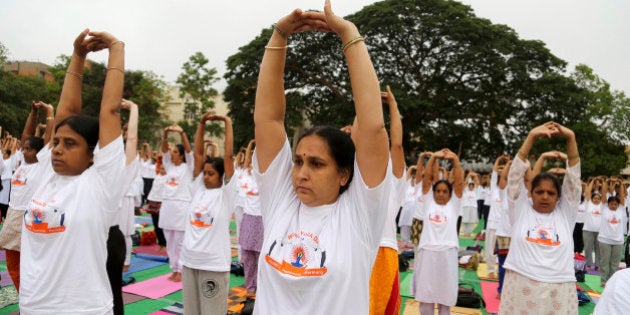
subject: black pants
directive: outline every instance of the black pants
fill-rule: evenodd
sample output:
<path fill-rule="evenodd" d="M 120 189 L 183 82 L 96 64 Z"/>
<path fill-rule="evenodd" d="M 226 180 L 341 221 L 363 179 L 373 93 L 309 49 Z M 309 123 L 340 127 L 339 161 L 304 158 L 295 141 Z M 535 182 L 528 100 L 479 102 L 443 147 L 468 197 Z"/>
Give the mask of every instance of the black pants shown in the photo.
<path fill-rule="evenodd" d="M 124 261 L 125 261 L 126 249 L 125 237 L 117 225 L 110 227 L 107 243 L 107 258 L 106 267 L 109 280 L 113 295 L 113 300 L 114 306 L 113 311 L 115 315 L 124 314 L 124 307 L 122 295 L 122 277 Z"/>
<path fill-rule="evenodd" d="M 456 228 L 457 232 L 458 237 L 459 235 L 460 229 L 462 221 L 462 216 L 458 216 L 457 224 Z"/>
<path fill-rule="evenodd" d="M 0 209 L 2 220 L 0 220 L 1 221 L 3 221 L 7 214 L 9 206 L 8 204 L 0 204 Z"/>
<path fill-rule="evenodd" d="M 482 200 L 477 200 L 478 208 L 478 213 L 481 212 L 481 214 L 479 217 L 480 221 L 481 220 L 481 216 L 483 216 L 484 228 L 485 230 L 487 227 L 487 223 L 490 209 L 490 205 L 486 205 L 482 204 L 485 202 Z"/>
<path fill-rule="evenodd" d="M 584 223 L 576 223 L 573 231 L 574 251 L 576 253 L 580 253 L 582 252 L 584 248 L 583 233 L 582 234 Z"/>
<path fill-rule="evenodd" d="M 164 234 L 163 230 L 159 227 L 158 228 L 159 217 L 159 213 L 155 214 L 152 213 L 151 215 L 156 236 L 158 245 L 162 246 L 166 246 L 167 243 Z"/>
<path fill-rule="evenodd" d="M 143 176 L 143 188 L 142 201 L 142 205 L 146 204 L 147 198 L 151 190 L 154 179 L 150 178 L 144 178 Z"/>

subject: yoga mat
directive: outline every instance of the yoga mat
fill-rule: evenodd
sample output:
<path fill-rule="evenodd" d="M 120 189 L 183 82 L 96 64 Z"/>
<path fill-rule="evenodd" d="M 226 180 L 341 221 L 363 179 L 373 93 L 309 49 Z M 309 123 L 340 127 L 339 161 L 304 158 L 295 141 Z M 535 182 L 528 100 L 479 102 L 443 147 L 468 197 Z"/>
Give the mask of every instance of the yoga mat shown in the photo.
<path fill-rule="evenodd" d="M 135 216 L 135 224 L 139 224 L 145 226 L 146 228 L 146 225 L 153 225 L 152 217 L 148 216 Z"/>
<path fill-rule="evenodd" d="M 600 286 L 601 282 L 601 278 L 598 276 L 587 274 L 585 276 L 585 284 L 591 289 L 600 293 L 603 292 L 603 288 Z"/>
<path fill-rule="evenodd" d="M 0 250 L 0 261 L 5 262 L 6 260 L 6 251 L 4 250 Z"/>
<path fill-rule="evenodd" d="M 137 302 L 128 304 L 124 306 L 125 314 L 130 315 L 144 315 L 153 312 L 157 311 L 173 303 L 172 301 L 166 302 L 168 301 L 159 300 L 145 299 Z"/>
<path fill-rule="evenodd" d="M 9 271 L 2 271 L 0 274 L 1 279 L 0 282 L 0 287 L 4 287 L 9 285 L 13 285 L 14 284 L 8 272 Z"/>
<path fill-rule="evenodd" d="M 143 296 L 138 295 L 129 293 L 123 292 L 123 304 L 125 305 L 137 302 L 145 299 L 145 297 Z"/>
<path fill-rule="evenodd" d="M 477 273 L 478 277 L 480 280 L 489 281 L 493 281 L 498 282 L 498 275 L 499 274 L 495 273 L 495 278 L 490 278 L 487 270 L 487 266 L 486 263 L 480 263 L 478 266 Z"/>
<path fill-rule="evenodd" d="M 419 306 L 419 302 L 415 300 L 408 299 L 404 306 L 404 310 L 401 315 L 420 315 Z M 451 315 L 480 315 L 482 314 L 481 310 L 458 307 L 451 307 Z M 438 315 L 438 310 L 436 306 L 434 313 L 436 315 Z"/>
<path fill-rule="evenodd" d="M 496 298 L 498 293 L 497 290 L 498 286 L 498 282 L 481 282 L 480 284 L 482 291 L 482 295 L 484 300 L 486 304 L 485 308 L 487 313 L 499 313 L 499 308 L 500 300 Z"/>
<path fill-rule="evenodd" d="M 601 296 L 601 293 L 592 290 L 588 290 L 587 293 L 591 299 L 593 303 L 597 304 L 598 301 Z"/>
<path fill-rule="evenodd" d="M 589 269 L 588 271 L 587 269 L 587 274 L 600 276 L 601 274 L 598 268 L 598 270 L 593 269 Z"/>
<path fill-rule="evenodd" d="M 140 246 L 133 248 L 133 251 L 136 255 L 136 257 L 144 259 L 164 262 L 168 261 L 168 256 L 166 251 L 159 251 L 159 245 L 155 244 L 153 245 Z"/>
<path fill-rule="evenodd" d="M 17 291 L 14 286 L 7 286 L 0 288 L 0 308 L 3 308 L 9 305 L 15 304 L 18 303 L 18 295 Z"/>
<path fill-rule="evenodd" d="M 131 260 L 131 265 L 129 270 L 122 274 L 128 274 L 156 267 L 165 264 L 165 262 L 161 261 L 145 259 L 135 256 L 132 255 Z"/>
<path fill-rule="evenodd" d="M 182 289 L 182 282 L 174 282 L 167 279 L 171 274 L 167 274 L 161 276 L 140 282 L 128 285 L 123 288 L 123 292 L 125 292 L 143 296 L 153 299 L 157 299 L 174 292 Z"/>
<path fill-rule="evenodd" d="M 240 313 L 244 305 L 243 303 L 246 299 L 247 291 L 243 286 L 237 286 L 230 289 L 228 296 L 228 313 L 235 314 Z"/>
<path fill-rule="evenodd" d="M 175 304 L 166 307 L 156 312 L 149 314 L 165 315 L 163 314 L 174 315 L 183 315 L 183 304 L 179 303 L 173 303 Z"/>
<path fill-rule="evenodd" d="M 399 274 L 400 282 L 400 292 L 401 296 L 405 297 L 414 298 L 414 297 L 411 293 L 411 285 L 413 277 L 413 272 L 402 272 Z"/>

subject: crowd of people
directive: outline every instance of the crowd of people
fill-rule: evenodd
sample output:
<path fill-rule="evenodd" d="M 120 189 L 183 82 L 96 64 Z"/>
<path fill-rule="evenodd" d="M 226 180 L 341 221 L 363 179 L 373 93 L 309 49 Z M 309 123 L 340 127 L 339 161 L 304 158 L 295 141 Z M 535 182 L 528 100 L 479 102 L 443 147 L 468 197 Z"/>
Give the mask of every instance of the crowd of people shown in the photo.
<path fill-rule="evenodd" d="M 485 237 L 484 256 L 490 276 L 499 279 L 500 313 L 578 314 L 573 254 L 584 252 L 588 269 L 600 269 L 602 287 L 615 287 L 601 297 L 600 311 L 622 309 L 628 302 L 621 299 L 630 281 L 626 272 L 617 273 L 627 233 L 629 189 L 620 178 L 599 176 L 582 181 L 578 145 L 573 130 L 553 121 L 531 129 L 515 156 L 499 155 L 489 175 L 464 168 L 457 154 L 447 148 L 419 154 L 416 165 L 406 167 L 401 116 L 389 85 L 382 91 L 363 38 L 354 24 L 334 14 L 327 0 L 323 12 L 295 10 L 275 23 L 261 62 L 254 110 L 255 138 L 235 154 L 231 118 L 209 112 L 200 117 L 192 145 L 180 125 L 165 126 L 159 153 L 144 142 L 138 153 L 138 105 L 123 98 L 125 44 L 110 33 L 85 30 L 77 36 L 57 108 L 42 101 L 33 102 L 20 140 L 6 133 L 2 137 L 0 208 L 4 219 L 0 237 L 0 247 L 6 250 L 8 271 L 19 293 L 19 306 L 21 314 L 123 314 L 121 276 L 131 266 L 131 235 L 135 232 L 134 215 L 140 207 L 151 214 L 160 249 L 167 252 L 172 272 L 168 280 L 182 282 L 184 311 L 188 314 L 226 314 L 231 260 L 229 223 L 236 217 L 240 260 L 244 263 L 245 286 L 255 314 L 399 314 L 401 306 L 398 253 L 411 248 L 415 254 L 412 292 L 422 314 L 449 314 L 458 297 L 459 236 L 469 237 L 480 223 Z M 288 36 L 301 31 L 333 32 L 339 36 L 349 73 L 356 116 L 353 123 L 345 127 L 316 126 L 300 134 L 293 149 L 284 128 L 286 101 L 283 80 Z M 83 66 L 87 54 L 107 49 L 109 57 L 98 119 L 81 115 Z M 529 157 L 536 140 L 547 136 L 566 139 L 566 148 L 541 154 L 532 167 Z M 222 157 L 217 144 L 204 139 L 206 123 L 221 123 L 225 130 Z M 388 106 L 390 129 L 386 130 L 382 103 Z M 119 110 L 129 111 L 129 122 L 122 126 Z M 45 112 L 45 124 L 39 124 L 41 112 Z M 551 160 L 556 167 L 543 171 Z"/>

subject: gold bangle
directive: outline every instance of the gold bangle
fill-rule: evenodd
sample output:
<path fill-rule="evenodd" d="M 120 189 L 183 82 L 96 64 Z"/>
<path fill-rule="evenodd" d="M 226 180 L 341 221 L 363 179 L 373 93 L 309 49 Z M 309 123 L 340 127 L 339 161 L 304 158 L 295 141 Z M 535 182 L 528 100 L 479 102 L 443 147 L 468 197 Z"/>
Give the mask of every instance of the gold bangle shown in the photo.
<path fill-rule="evenodd" d="M 347 48 L 356 43 L 360 41 L 364 41 L 364 39 L 361 35 L 357 35 L 342 46 L 342 51 L 345 53 L 347 49 Z"/>
<path fill-rule="evenodd" d="M 108 48 L 110 48 L 117 44 L 121 43 L 123 46 L 124 49 L 125 43 L 123 41 L 117 40 L 119 41 L 116 41 L 110 44 Z"/>
<path fill-rule="evenodd" d="M 66 74 L 69 74 L 78 78 L 81 79 L 83 78 L 83 75 L 76 72 L 75 72 L 68 70 L 67 69 Z"/>
<path fill-rule="evenodd" d="M 523 152 L 519 150 L 517 154 L 520 157 L 524 160 L 527 161 L 527 157 Z"/>
<path fill-rule="evenodd" d="M 568 159 L 571 160 L 578 158 L 579 158 L 579 153 L 576 153 L 576 154 L 568 156 Z"/>
<path fill-rule="evenodd" d="M 280 50 L 287 49 L 288 46 L 284 45 L 286 46 L 265 46 L 265 49 L 276 50 Z"/>
<path fill-rule="evenodd" d="M 47 122 L 49 120 L 54 120 L 54 117 L 53 116 L 50 116 L 46 117 Z"/>
<path fill-rule="evenodd" d="M 120 68 L 113 67 L 109 67 L 107 68 L 108 72 L 110 70 L 117 70 L 121 72 L 123 74 L 124 74 L 124 70 Z"/>
<path fill-rule="evenodd" d="M 273 29 L 277 32 L 278 32 L 278 34 L 285 38 L 289 37 L 288 36 L 286 33 L 279 29 L 279 26 L 278 28 L 277 23 L 273 23 L 275 24 L 272 24 Z"/>

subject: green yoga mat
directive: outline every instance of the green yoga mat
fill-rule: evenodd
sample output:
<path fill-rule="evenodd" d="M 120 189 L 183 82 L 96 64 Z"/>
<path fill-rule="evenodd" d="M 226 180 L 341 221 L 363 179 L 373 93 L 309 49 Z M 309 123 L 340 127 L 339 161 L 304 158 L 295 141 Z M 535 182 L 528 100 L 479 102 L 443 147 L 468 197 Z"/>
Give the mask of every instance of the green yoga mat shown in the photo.
<path fill-rule="evenodd" d="M 400 279 L 400 293 L 402 297 L 414 298 L 414 297 L 410 292 L 410 287 L 413 277 L 413 272 L 409 271 L 405 272 L 401 272 L 399 275 Z"/>
<path fill-rule="evenodd" d="M 585 284 L 591 289 L 600 293 L 604 290 L 603 289 L 600 285 L 601 284 L 601 280 L 600 276 L 599 276 L 587 274 L 585 276 Z"/>

